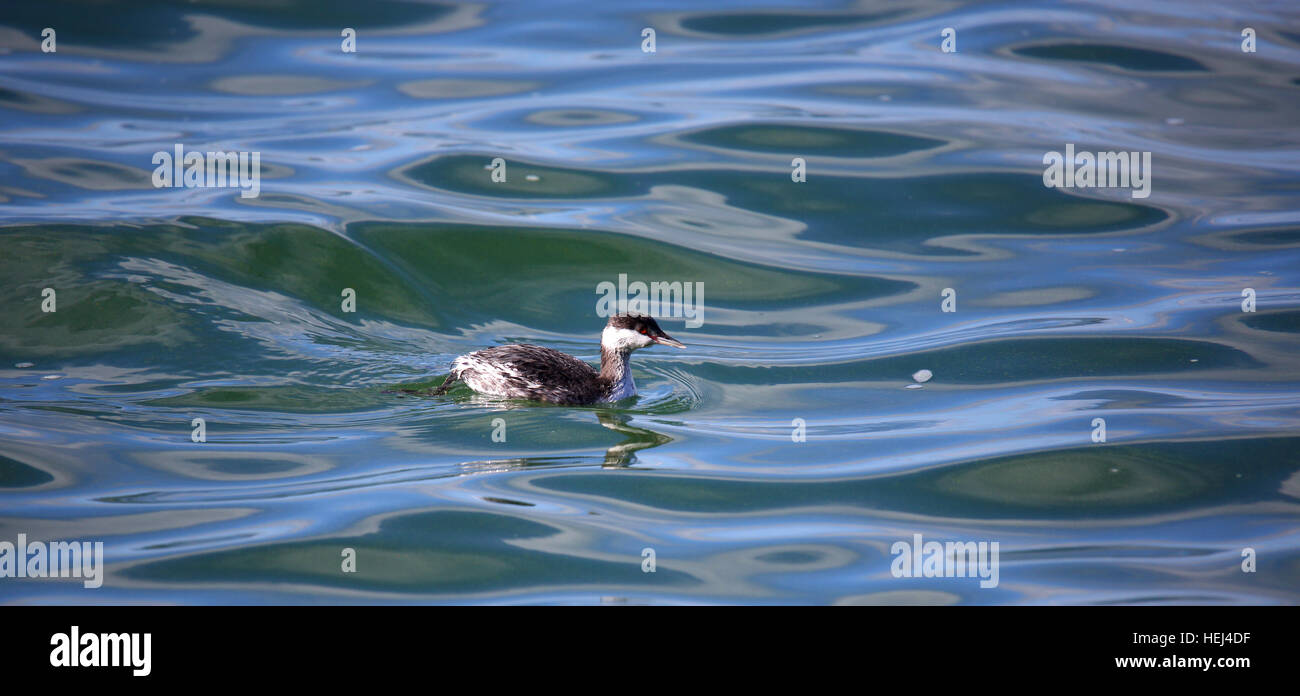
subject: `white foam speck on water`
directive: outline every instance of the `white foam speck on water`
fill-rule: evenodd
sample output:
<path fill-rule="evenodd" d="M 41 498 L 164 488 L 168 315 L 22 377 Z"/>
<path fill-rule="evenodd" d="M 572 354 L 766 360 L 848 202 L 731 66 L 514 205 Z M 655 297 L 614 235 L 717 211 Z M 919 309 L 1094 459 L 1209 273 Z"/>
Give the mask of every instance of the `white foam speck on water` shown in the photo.
<path fill-rule="evenodd" d="M 910 384 L 905 387 L 907 389 L 919 389 L 923 387 L 921 386 L 923 385 L 914 383 L 915 384 Z"/>
<path fill-rule="evenodd" d="M 56 375 L 46 375 L 42 377 L 42 379 L 47 380 L 53 380 L 60 379 L 63 375 L 59 375 L 55 374 Z"/>
<path fill-rule="evenodd" d="M 15 368 L 29 368 L 34 366 L 34 363 L 30 362 L 20 362 L 15 364 Z"/>
<path fill-rule="evenodd" d="M 540 176 L 533 174 L 529 174 L 525 176 L 526 181 L 535 182 L 540 181 Z"/>
<path fill-rule="evenodd" d="M 927 369 L 923 369 L 916 372 L 911 376 L 913 380 L 919 383 L 924 383 L 928 381 L 933 377 L 933 373 Z"/>

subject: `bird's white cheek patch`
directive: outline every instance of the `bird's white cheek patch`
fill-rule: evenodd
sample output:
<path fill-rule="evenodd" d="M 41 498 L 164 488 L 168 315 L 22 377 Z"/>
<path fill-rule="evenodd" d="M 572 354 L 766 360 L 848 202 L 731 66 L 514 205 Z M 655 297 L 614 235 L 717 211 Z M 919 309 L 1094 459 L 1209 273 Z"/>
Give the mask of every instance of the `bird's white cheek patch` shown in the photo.
<path fill-rule="evenodd" d="M 602 334 L 602 344 L 611 346 L 620 351 L 629 351 L 644 347 L 651 343 L 649 338 L 629 329 L 607 327 Z"/>

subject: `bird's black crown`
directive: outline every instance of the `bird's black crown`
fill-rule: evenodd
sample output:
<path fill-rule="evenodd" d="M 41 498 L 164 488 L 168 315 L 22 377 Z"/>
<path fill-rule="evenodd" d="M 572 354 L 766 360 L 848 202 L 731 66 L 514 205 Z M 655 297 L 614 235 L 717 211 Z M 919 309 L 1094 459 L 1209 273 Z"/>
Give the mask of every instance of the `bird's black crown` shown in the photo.
<path fill-rule="evenodd" d="M 639 332 L 643 327 L 651 335 L 658 335 L 663 333 L 656 321 L 653 317 L 643 315 L 627 313 L 629 314 L 619 314 L 611 316 L 606 325 L 610 327 L 628 329 Z"/>

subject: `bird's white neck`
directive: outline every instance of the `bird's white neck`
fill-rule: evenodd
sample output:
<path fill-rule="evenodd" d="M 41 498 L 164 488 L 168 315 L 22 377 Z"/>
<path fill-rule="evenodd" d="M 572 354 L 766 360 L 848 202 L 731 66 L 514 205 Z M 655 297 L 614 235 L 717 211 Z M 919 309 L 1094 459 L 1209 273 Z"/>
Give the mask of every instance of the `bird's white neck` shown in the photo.
<path fill-rule="evenodd" d="M 618 350 L 602 345 L 600 377 L 609 384 L 610 388 L 608 400 L 614 401 L 636 395 L 636 388 L 630 367 L 630 350 Z"/>

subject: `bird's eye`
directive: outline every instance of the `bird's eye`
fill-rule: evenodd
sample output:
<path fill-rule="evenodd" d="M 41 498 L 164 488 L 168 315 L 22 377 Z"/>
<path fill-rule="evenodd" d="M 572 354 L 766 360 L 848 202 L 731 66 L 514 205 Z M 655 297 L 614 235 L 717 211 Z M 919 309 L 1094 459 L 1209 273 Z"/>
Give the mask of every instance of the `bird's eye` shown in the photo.
<path fill-rule="evenodd" d="M 639 331 L 642 334 L 647 334 L 647 329 L 643 328 L 640 328 Z"/>

